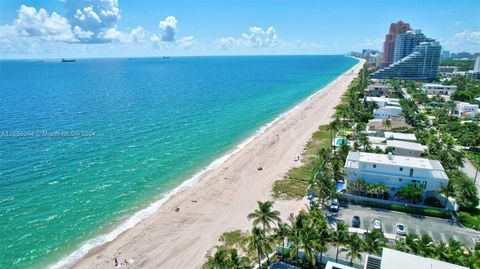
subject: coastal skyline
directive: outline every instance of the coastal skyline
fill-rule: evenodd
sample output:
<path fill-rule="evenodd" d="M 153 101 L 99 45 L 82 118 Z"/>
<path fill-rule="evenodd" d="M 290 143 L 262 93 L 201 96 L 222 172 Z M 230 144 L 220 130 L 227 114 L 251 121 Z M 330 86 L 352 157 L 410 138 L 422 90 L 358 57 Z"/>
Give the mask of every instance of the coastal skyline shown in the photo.
<path fill-rule="evenodd" d="M 401 20 L 409 23 L 413 29 L 419 29 L 440 42 L 443 49 L 455 52 L 465 51 L 475 53 L 480 45 L 480 26 L 476 14 L 480 8 L 480 3 L 468 0 L 455 2 L 447 1 L 404 1 L 393 8 L 389 0 L 381 3 L 374 1 L 311 2 L 271 1 L 231 1 L 227 3 L 212 0 L 206 1 L 113 1 L 90 0 L 78 1 L 3 1 L 0 7 L 0 59 L 29 58 L 92 57 L 138 57 L 167 55 L 178 56 L 211 55 L 317 54 L 343 54 L 348 51 L 366 48 L 382 50 L 384 36 L 388 31 L 387 24 Z"/>

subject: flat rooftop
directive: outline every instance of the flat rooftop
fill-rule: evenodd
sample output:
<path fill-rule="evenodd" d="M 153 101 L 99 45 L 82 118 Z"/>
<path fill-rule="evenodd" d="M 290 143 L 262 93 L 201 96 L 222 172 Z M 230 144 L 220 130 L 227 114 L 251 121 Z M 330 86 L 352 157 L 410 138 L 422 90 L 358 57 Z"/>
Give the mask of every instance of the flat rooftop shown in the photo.
<path fill-rule="evenodd" d="M 422 85 L 422 88 L 425 87 L 445 88 L 457 88 L 457 86 L 453 85 L 445 85 L 433 83 L 427 83 Z"/>
<path fill-rule="evenodd" d="M 387 248 L 383 248 L 381 260 L 381 269 L 411 268 L 412 269 L 468 269 L 465 267 L 437 260 L 431 258 L 427 258 L 403 252 Z"/>
<path fill-rule="evenodd" d="M 395 98 L 379 97 L 366 97 L 366 101 L 371 102 L 395 102 L 395 103 L 399 102 L 399 99 Z"/>
<path fill-rule="evenodd" d="M 361 152 L 350 152 L 348 155 L 345 166 L 353 168 L 359 168 L 359 163 L 364 163 L 383 164 L 401 167 L 416 168 L 420 169 L 435 170 L 439 171 L 443 173 L 444 170 L 440 162 L 436 160 L 431 160 L 423 158 L 404 156 L 371 153 Z"/>
<path fill-rule="evenodd" d="M 388 147 L 392 147 L 406 149 L 411 150 L 424 152 L 427 148 L 427 147 L 421 144 L 417 143 L 404 141 L 396 140 L 387 140 L 387 142 L 386 142 Z"/>
<path fill-rule="evenodd" d="M 406 133 L 387 132 L 386 132 L 385 131 L 384 136 L 387 140 L 388 139 L 392 138 L 396 140 L 400 140 L 415 141 L 417 140 L 415 135 L 414 134 Z"/>

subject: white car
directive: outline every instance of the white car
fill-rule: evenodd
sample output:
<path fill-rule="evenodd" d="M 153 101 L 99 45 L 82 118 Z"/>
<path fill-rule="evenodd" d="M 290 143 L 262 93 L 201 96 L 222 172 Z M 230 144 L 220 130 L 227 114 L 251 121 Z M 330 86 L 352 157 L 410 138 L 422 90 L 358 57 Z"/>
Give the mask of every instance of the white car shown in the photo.
<path fill-rule="evenodd" d="M 380 220 L 378 219 L 374 219 L 372 223 L 374 231 L 375 230 L 383 231 L 382 230 L 382 224 Z"/>
<path fill-rule="evenodd" d="M 406 236 L 406 230 L 405 225 L 401 223 L 397 223 L 396 226 L 396 233 L 399 235 Z"/>
<path fill-rule="evenodd" d="M 332 198 L 332 201 L 330 205 L 330 211 L 333 212 L 338 212 L 339 210 L 339 206 L 338 199 L 334 198 L 333 200 Z"/>

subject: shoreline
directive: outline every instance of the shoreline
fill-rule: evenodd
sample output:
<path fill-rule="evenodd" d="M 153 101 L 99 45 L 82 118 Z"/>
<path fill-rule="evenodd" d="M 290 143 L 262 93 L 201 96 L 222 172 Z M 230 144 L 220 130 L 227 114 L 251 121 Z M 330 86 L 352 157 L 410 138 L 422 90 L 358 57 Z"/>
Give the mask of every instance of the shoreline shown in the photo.
<path fill-rule="evenodd" d="M 249 228 L 246 215 L 255 208 L 257 200 L 271 199 L 271 189 L 275 180 L 282 178 L 286 171 L 300 162 L 293 162 L 295 154 L 300 155 L 304 145 L 321 124 L 328 123 L 333 113 L 327 113 L 338 104 L 341 96 L 363 65 L 362 59 L 350 69 L 325 86 L 315 92 L 299 103 L 260 128 L 230 151 L 218 158 L 180 185 L 118 225 L 110 232 L 87 241 L 77 250 L 50 267 L 55 268 L 73 267 L 78 268 L 114 268 L 113 258 L 117 257 L 119 261 L 134 260 L 129 267 L 159 268 L 164 266 L 168 268 L 183 268 L 200 267 L 203 263 L 205 254 L 217 243 L 220 235 L 226 231 Z M 286 218 L 290 212 L 294 212 L 302 205 L 303 201 L 280 201 L 275 201 L 275 208 L 282 212 L 282 218 Z M 198 240 L 192 240 L 187 231 L 195 232 Z M 261 185 L 255 190 L 249 190 L 249 184 Z M 265 167 L 268 171 L 256 171 L 257 166 Z M 287 149 L 296 153 L 286 158 Z M 165 252 L 175 253 L 175 256 L 184 256 L 182 260 Z M 281 141 L 282 136 L 295 141 Z M 184 246 L 188 251 L 177 252 Z M 292 135 L 292 131 L 299 131 L 298 135 Z M 299 130 L 291 130 L 285 127 L 294 127 Z M 268 168 L 276 165 L 279 169 Z M 234 189 L 233 193 L 229 193 L 229 188 Z M 329 95 L 336 100 L 328 100 Z M 161 239 L 153 242 L 152 238 Z M 180 211 L 174 212 L 177 207 Z"/>

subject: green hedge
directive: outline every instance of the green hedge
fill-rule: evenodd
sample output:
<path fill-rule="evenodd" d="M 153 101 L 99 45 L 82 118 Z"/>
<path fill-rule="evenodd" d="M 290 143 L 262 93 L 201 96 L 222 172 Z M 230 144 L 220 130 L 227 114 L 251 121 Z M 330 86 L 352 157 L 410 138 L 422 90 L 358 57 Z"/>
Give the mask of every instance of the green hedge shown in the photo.
<path fill-rule="evenodd" d="M 466 211 L 462 211 L 456 214 L 462 224 L 467 227 L 473 229 L 480 230 L 480 209 L 477 208 Z"/>
<path fill-rule="evenodd" d="M 368 201 L 348 201 L 353 204 L 363 205 L 371 207 L 381 208 L 411 214 L 421 215 L 440 218 L 448 219 L 451 217 L 449 212 L 444 210 L 437 209 L 423 208 L 393 204 L 387 204 L 379 203 Z M 339 200 L 347 201 L 348 200 L 344 198 Z"/>

